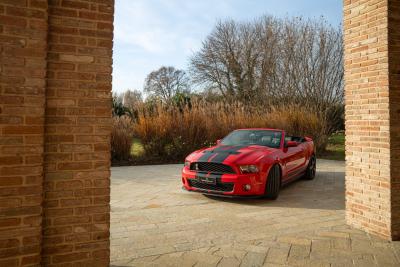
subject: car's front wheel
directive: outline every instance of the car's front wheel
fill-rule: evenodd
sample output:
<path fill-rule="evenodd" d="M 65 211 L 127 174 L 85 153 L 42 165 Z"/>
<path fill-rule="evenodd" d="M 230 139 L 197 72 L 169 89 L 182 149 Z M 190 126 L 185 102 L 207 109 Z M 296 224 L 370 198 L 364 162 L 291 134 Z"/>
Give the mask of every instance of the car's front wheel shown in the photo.
<path fill-rule="evenodd" d="M 264 197 L 270 199 L 274 200 L 278 198 L 281 186 L 281 176 L 280 169 L 278 165 L 274 165 L 270 170 L 267 179 L 265 188 Z"/>

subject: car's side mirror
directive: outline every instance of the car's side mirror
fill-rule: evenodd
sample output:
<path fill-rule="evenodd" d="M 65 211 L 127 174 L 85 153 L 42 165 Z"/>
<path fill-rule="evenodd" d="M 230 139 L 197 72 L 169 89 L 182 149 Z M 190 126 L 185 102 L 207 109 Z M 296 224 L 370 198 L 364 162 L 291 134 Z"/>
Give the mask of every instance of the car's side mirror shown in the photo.
<path fill-rule="evenodd" d="M 294 141 L 287 141 L 285 147 L 289 148 L 290 147 L 297 147 L 298 146 L 298 142 Z"/>
<path fill-rule="evenodd" d="M 221 139 L 218 139 L 216 142 L 217 145 L 220 145 L 221 141 Z"/>

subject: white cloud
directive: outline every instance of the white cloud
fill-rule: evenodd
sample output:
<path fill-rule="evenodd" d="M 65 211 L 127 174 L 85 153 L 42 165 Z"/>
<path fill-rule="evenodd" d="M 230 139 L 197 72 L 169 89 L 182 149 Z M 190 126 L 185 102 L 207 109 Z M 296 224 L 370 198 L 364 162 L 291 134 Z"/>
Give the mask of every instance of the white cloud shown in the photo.
<path fill-rule="evenodd" d="M 120 28 L 115 30 L 115 41 L 121 44 L 130 45 L 138 49 L 142 49 L 146 52 L 155 53 L 161 53 L 166 52 L 167 43 L 171 43 L 171 36 L 166 32 L 161 29 L 157 29 L 153 28 L 149 30 L 132 31 L 128 29 L 124 28 Z"/>

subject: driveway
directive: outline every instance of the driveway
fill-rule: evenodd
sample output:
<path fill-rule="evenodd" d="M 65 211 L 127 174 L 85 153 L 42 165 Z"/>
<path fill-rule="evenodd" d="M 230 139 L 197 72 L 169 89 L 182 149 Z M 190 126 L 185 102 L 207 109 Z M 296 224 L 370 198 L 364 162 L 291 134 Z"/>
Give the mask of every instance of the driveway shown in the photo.
<path fill-rule="evenodd" d="M 344 162 L 318 160 L 317 177 L 312 181 L 297 181 L 282 189 L 280 197 L 275 201 L 260 199 L 236 199 L 213 198 L 181 190 L 180 165 L 161 165 L 112 168 L 111 205 L 111 266 L 297 266 L 400 266 L 400 243 L 385 241 L 345 225 L 344 214 Z"/>

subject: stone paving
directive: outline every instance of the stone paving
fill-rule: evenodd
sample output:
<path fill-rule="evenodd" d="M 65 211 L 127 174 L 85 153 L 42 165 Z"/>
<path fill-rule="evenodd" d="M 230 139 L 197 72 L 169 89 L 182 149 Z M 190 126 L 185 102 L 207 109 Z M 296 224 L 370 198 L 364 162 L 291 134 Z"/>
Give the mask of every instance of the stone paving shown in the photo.
<path fill-rule="evenodd" d="M 282 189 L 280 197 L 275 201 L 260 199 L 230 199 L 210 197 L 195 193 L 186 192 L 181 189 L 180 165 L 168 165 L 125 167 L 112 168 L 111 213 L 111 266 L 278 266 L 400 266 L 400 242 L 388 242 L 345 225 L 344 214 L 344 162 L 318 160 L 317 178 L 312 181 L 297 181 Z"/>

